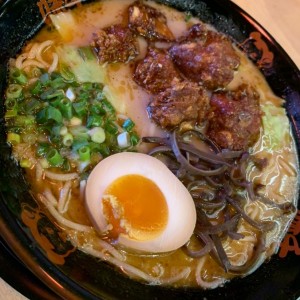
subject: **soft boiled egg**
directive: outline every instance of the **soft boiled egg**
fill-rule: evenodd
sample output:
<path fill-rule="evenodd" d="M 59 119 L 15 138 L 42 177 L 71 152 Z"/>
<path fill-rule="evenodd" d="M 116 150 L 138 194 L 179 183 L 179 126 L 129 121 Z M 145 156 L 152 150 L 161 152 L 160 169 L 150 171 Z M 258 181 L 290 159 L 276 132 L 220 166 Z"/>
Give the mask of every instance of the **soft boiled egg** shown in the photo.
<path fill-rule="evenodd" d="M 131 249 L 155 253 L 167 252 L 177 249 L 183 245 L 190 239 L 196 224 L 196 209 L 190 193 L 174 174 L 159 160 L 148 155 L 140 153 L 123 152 L 109 156 L 100 162 L 92 171 L 87 181 L 86 192 L 86 207 L 92 221 L 97 230 L 115 240 L 120 244 Z"/>

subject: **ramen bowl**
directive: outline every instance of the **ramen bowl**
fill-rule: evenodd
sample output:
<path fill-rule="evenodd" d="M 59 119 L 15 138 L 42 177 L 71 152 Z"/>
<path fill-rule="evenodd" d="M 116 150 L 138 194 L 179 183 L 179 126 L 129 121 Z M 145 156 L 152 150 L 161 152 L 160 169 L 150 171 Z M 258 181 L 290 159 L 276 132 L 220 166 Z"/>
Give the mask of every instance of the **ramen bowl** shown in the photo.
<path fill-rule="evenodd" d="M 0 179 L 1 201 L 0 225 L 2 238 L 17 258 L 37 277 L 53 291 L 57 297 L 69 299 L 200 299 L 233 299 L 243 297 L 247 299 L 296 299 L 300 294 L 298 283 L 300 274 L 298 257 L 296 251 L 284 251 L 283 245 L 280 251 L 253 273 L 243 278 L 235 278 L 221 287 L 210 290 L 187 287 L 171 287 L 146 284 L 129 278 L 118 271 L 111 265 L 77 250 L 64 238 L 59 229 L 39 207 L 32 194 L 23 172 L 12 155 L 10 146 L 6 141 L 7 133 L 4 118 L 4 91 L 7 85 L 7 66 L 9 58 L 16 56 L 26 41 L 34 36 L 44 23 L 44 19 L 56 2 L 23 0 L 16 1 L 9 0 L 1 2 L 0 13 L 0 75 L 1 105 L 0 115 L 1 125 L 1 151 L 0 156 L 1 172 Z M 275 94 L 285 100 L 285 106 L 291 125 L 297 148 L 299 151 L 300 109 L 300 96 L 299 92 L 300 72 L 284 51 L 265 30 L 243 11 L 229 1 L 182 1 L 178 0 L 164 1 L 157 1 L 199 18 L 203 21 L 213 25 L 216 29 L 230 36 L 260 69 Z M 289 244 L 289 236 L 296 244 L 297 239 L 296 234 L 292 239 L 290 231 L 285 243 Z M 68 0 L 68 6 L 85 5 Z M 34 222 L 34 229 L 28 227 L 29 222 Z M 24 225 L 24 214 L 27 221 Z"/>

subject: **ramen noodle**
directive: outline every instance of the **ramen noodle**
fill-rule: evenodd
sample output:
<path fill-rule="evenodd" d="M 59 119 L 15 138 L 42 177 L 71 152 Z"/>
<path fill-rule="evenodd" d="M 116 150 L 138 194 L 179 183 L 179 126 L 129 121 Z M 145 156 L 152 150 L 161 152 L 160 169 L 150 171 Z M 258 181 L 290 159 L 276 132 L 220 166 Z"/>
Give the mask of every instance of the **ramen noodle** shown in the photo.
<path fill-rule="evenodd" d="M 180 286 L 198 286 L 205 289 L 218 287 L 236 276 L 249 275 L 276 251 L 295 213 L 298 185 L 297 154 L 288 119 L 282 106 L 283 100 L 275 96 L 258 70 L 234 44 L 213 28 L 196 19 L 168 7 L 148 1 L 144 3 L 127 0 L 107 0 L 86 4 L 74 9 L 50 16 L 51 24 L 47 25 L 25 46 L 17 57 L 10 60 L 10 74 L 6 97 L 8 141 L 12 146 L 14 155 L 24 169 L 34 196 L 53 221 L 66 235 L 71 243 L 81 251 L 110 263 L 132 278 L 150 283 Z M 161 187 L 166 204 L 161 227 L 154 231 L 155 222 L 149 217 L 151 230 L 136 230 L 124 219 L 120 221 L 114 214 L 126 214 L 117 205 L 112 186 L 106 187 L 103 196 L 96 194 L 94 207 L 90 207 L 91 189 L 99 190 L 91 184 L 92 169 L 99 170 L 101 182 L 115 172 L 115 180 L 127 180 L 123 186 L 130 188 L 130 195 L 137 193 L 138 182 L 149 175 L 157 186 Z M 207 122 L 218 122 L 210 111 L 214 100 L 218 103 L 222 97 L 237 98 L 239 102 L 252 97 L 254 102 L 249 104 L 249 111 L 238 108 L 255 119 L 259 125 L 255 134 L 247 128 L 248 139 L 242 138 L 240 149 L 235 149 L 240 141 L 222 147 L 214 124 L 207 132 Z M 216 61 L 223 61 L 226 55 L 215 52 L 220 42 L 229 55 L 222 72 L 211 79 L 201 64 L 201 73 L 187 68 L 186 60 L 193 59 L 186 49 L 209 43 Z M 151 241 L 159 237 L 174 213 L 179 228 L 171 230 L 161 238 L 159 245 Z M 161 204 L 152 204 L 152 190 L 142 197 L 148 213 L 153 209 L 155 215 Z M 183 100 L 182 109 L 168 114 L 174 108 L 173 97 L 179 101 L 187 98 L 198 115 L 190 112 Z M 99 223 L 100 214 L 97 210 L 101 201 L 104 212 L 104 225 Z M 185 204 L 173 200 L 181 194 Z M 165 172 L 159 183 L 155 181 L 160 172 Z M 152 159 L 164 165 L 155 168 Z M 159 72 L 152 74 L 154 66 L 161 68 Z M 127 176 L 134 163 L 139 165 Z M 143 17 L 147 16 L 150 21 L 145 26 Z M 109 168 L 103 162 L 108 160 L 113 167 Z M 118 234 L 123 236 L 123 242 L 118 243 Z M 177 245 L 176 241 L 181 235 L 182 243 Z M 248 145 L 256 134 L 255 142 Z M 195 100 L 192 95 L 201 95 Z M 204 162 L 199 163 L 200 154 Z M 160 115 L 165 108 L 166 115 Z M 150 242 L 144 236 L 150 236 Z"/>

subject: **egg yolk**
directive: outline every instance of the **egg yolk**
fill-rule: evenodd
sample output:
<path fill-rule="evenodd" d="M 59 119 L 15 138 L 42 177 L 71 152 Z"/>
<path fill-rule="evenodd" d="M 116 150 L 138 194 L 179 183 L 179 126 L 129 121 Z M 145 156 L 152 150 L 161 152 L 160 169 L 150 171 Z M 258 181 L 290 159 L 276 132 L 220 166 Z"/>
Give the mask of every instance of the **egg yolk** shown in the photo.
<path fill-rule="evenodd" d="M 157 185 L 151 180 L 138 174 L 130 174 L 118 178 L 109 185 L 105 191 L 102 201 L 104 215 L 108 224 L 109 235 L 113 238 L 117 238 L 120 233 L 127 234 L 130 238 L 142 241 L 154 238 L 162 232 L 167 225 L 168 217 L 168 208 L 166 200 L 163 194 Z"/>

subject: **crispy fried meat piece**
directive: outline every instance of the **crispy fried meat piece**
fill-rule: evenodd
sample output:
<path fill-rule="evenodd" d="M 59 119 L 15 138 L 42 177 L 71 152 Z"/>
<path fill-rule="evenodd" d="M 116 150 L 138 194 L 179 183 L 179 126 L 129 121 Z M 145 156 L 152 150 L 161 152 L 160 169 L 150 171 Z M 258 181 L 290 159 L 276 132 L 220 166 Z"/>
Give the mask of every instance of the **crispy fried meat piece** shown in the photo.
<path fill-rule="evenodd" d="M 222 148 L 236 150 L 246 150 L 256 142 L 259 136 L 261 125 L 261 115 L 262 115 L 259 104 L 259 95 L 253 88 L 246 85 L 241 85 L 237 91 L 233 92 L 218 92 L 213 94 L 211 98 L 210 105 L 211 107 L 208 115 L 209 123 L 207 135 L 213 140 Z"/>
<path fill-rule="evenodd" d="M 128 28 L 118 24 L 103 29 L 94 34 L 93 40 L 91 44 L 98 57 L 100 63 L 110 62 L 108 63 L 117 62 L 127 62 L 131 60 L 137 56 L 138 52 L 137 45 L 133 34 Z"/>
<path fill-rule="evenodd" d="M 141 35 L 150 40 L 173 41 L 174 37 L 167 25 L 167 20 L 165 16 L 153 7 L 143 4 L 139 1 L 135 1 L 129 8 L 129 27 L 138 34 Z"/>
<path fill-rule="evenodd" d="M 180 74 L 176 69 L 171 58 L 166 50 L 162 50 L 153 48 L 150 48 L 145 59 L 139 62 L 136 67 L 134 74 L 134 79 L 136 83 L 144 88 L 151 93 L 156 94 L 168 88 L 173 84 L 180 81 Z"/>
<path fill-rule="evenodd" d="M 185 38 L 181 39 L 181 41 L 170 48 L 169 52 L 175 63 L 181 72 L 189 79 L 204 85 L 205 86 L 210 89 L 215 89 L 224 87 L 230 83 L 234 76 L 234 70 L 239 66 L 240 60 L 238 55 L 235 51 L 230 40 L 226 37 L 216 32 L 207 30 L 202 24 L 197 24 L 192 26 Z"/>
<path fill-rule="evenodd" d="M 203 122 L 209 108 L 209 97 L 206 90 L 194 83 L 186 81 L 178 82 L 178 83 L 153 97 L 147 109 L 150 117 L 161 127 L 170 129 L 178 125 L 184 121 L 191 121 L 195 123 Z"/>

